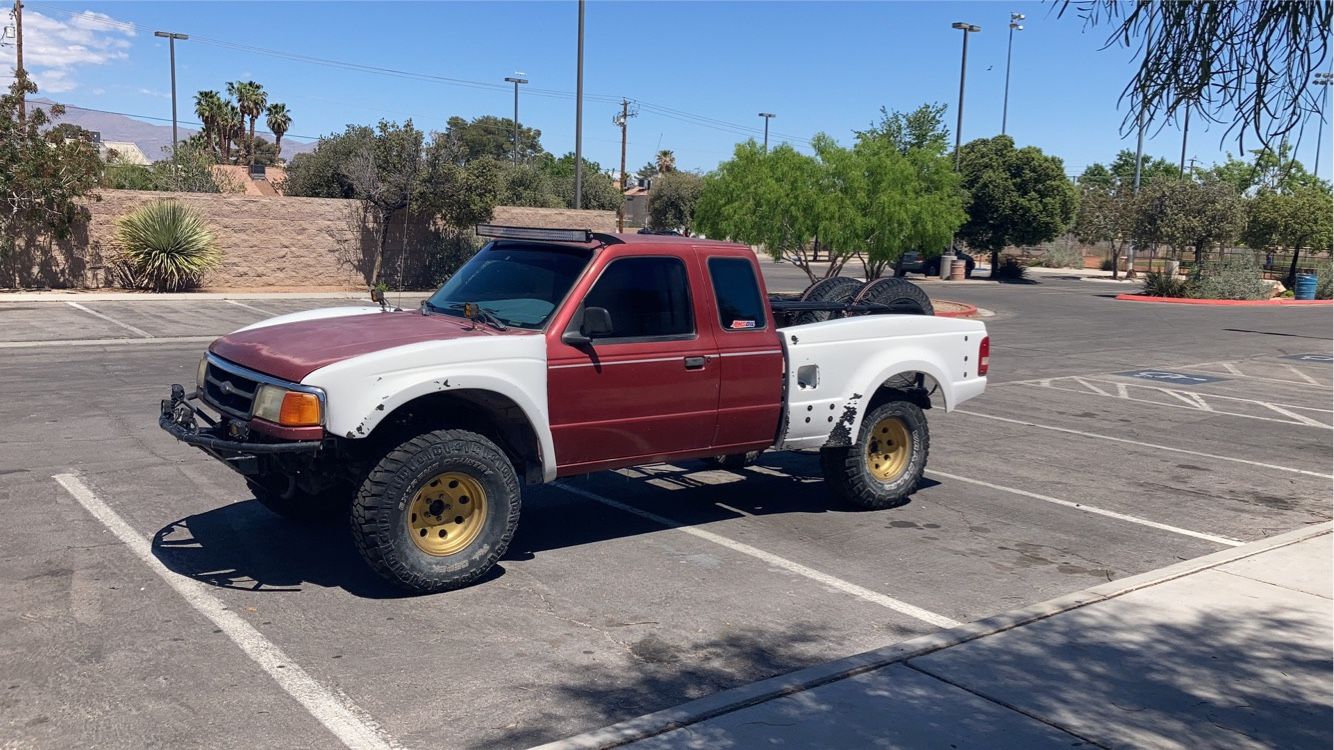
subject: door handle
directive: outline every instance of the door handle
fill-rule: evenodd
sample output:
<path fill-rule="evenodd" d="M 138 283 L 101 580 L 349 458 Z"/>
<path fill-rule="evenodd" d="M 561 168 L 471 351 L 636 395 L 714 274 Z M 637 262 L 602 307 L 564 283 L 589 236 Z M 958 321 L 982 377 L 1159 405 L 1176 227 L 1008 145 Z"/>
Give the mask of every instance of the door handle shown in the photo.
<path fill-rule="evenodd" d="M 699 370 L 705 368 L 708 358 L 705 356 L 690 356 L 684 358 L 684 365 L 686 370 Z"/>

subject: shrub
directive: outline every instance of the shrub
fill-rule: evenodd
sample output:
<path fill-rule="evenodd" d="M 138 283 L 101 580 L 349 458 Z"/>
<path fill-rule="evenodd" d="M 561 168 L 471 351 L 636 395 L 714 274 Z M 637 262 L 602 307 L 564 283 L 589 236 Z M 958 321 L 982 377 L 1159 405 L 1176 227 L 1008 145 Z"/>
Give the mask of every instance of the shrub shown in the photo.
<path fill-rule="evenodd" d="M 1083 268 L 1083 253 L 1072 245 L 1054 245 L 1047 249 L 1038 260 L 1037 264 L 1045 268 Z"/>
<path fill-rule="evenodd" d="M 116 236 L 121 247 L 116 270 L 124 286 L 155 291 L 178 291 L 195 287 L 206 272 L 216 267 L 221 262 L 221 253 L 214 247 L 214 237 L 197 213 L 178 202 L 170 200 L 159 200 L 142 206 L 118 220 Z"/>
<path fill-rule="evenodd" d="M 1017 258 L 1011 256 L 1004 258 L 994 274 L 996 279 L 1006 281 L 1020 281 L 1026 279 L 1027 269 Z"/>
<path fill-rule="evenodd" d="M 1104 258 L 1100 264 L 1100 270 L 1106 272 L 1110 272 L 1114 270 L 1115 266 L 1114 261 L 1110 258 Z"/>
<path fill-rule="evenodd" d="M 1271 298 L 1272 288 L 1261 276 L 1260 271 L 1251 255 L 1231 255 L 1218 262 L 1199 264 L 1193 267 L 1188 284 L 1188 296 L 1203 299 L 1258 300 Z"/>
<path fill-rule="evenodd" d="M 1188 284 L 1186 280 L 1169 274 L 1157 272 L 1148 272 L 1144 280 L 1144 295 L 1158 297 L 1188 297 Z"/>
<path fill-rule="evenodd" d="M 1329 299 L 1334 298 L 1334 267 L 1329 262 L 1321 261 L 1317 268 L 1317 280 L 1316 299 Z"/>

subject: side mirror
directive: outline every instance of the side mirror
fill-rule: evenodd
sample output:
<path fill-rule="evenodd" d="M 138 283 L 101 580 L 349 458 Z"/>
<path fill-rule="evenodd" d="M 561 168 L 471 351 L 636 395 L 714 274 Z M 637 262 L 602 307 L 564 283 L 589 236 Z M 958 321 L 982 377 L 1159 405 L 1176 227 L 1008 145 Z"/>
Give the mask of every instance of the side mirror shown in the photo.
<path fill-rule="evenodd" d="M 613 331 L 612 323 L 609 312 L 605 308 L 597 307 L 589 307 L 580 309 L 573 322 L 573 329 L 565 332 L 562 337 L 562 343 L 573 346 L 583 346 L 590 345 L 595 337 L 610 335 Z"/>

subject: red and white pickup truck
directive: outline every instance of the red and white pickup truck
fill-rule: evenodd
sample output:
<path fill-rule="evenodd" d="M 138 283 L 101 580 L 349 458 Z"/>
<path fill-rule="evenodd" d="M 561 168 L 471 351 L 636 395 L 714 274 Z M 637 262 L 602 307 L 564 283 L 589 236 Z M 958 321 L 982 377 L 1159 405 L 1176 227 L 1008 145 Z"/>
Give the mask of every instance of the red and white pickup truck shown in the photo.
<path fill-rule="evenodd" d="M 483 226 L 478 233 L 495 238 L 415 311 L 366 306 L 314 310 L 268 319 L 215 340 L 200 364 L 194 392 L 177 385 L 162 403 L 159 424 L 181 441 L 199 447 L 243 475 L 257 500 L 288 519 L 350 518 L 353 536 L 366 561 L 384 578 L 411 591 L 437 591 L 466 585 L 485 573 L 505 551 L 519 522 L 521 485 L 658 461 L 709 458 L 737 468 L 762 450 L 819 449 L 828 485 L 845 500 L 871 509 L 900 505 L 916 489 L 927 459 L 929 435 L 924 413 L 935 395 L 947 410 L 984 392 L 990 345 L 982 322 L 933 317 L 928 297 L 903 279 L 825 279 L 795 300 L 769 300 L 754 252 L 745 246 L 690 238 Z"/>

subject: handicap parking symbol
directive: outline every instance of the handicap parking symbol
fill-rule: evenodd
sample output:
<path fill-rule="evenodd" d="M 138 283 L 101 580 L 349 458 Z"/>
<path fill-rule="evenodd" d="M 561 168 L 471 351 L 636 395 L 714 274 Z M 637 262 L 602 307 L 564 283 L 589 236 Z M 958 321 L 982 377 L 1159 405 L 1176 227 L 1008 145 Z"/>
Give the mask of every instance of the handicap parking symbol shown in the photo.
<path fill-rule="evenodd" d="M 1145 369 L 1132 371 L 1115 373 L 1117 375 L 1159 381 L 1169 382 L 1182 385 L 1195 385 L 1227 380 L 1226 378 L 1161 370 Z"/>
<path fill-rule="evenodd" d="M 1334 362 L 1334 355 L 1314 353 L 1304 354 L 1288 355 L 1280 357 L 1284 359 L 1309 362 L 1322 363 L 1330 363 Z"/>

